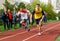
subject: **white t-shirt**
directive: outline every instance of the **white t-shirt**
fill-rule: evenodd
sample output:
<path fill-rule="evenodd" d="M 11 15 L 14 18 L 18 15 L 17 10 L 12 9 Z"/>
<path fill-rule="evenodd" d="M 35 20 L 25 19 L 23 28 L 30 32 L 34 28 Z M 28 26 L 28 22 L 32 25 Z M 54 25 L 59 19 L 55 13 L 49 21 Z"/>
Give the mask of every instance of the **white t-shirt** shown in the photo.
<path fill-rule="evenodd" d="M 28 16 L 30 13 L 27 9 L 27 13 L 24 13 L 19 11 L 18 14 L 19 15 L 21 15 L 21 19 L 28 19 Z"/>

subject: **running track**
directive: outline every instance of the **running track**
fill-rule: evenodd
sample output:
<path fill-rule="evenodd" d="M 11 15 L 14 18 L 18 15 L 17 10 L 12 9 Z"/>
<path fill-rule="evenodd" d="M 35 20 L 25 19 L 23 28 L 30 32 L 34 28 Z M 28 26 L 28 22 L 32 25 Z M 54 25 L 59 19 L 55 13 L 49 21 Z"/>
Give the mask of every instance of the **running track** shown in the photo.
<path fill-rule="evenodd" d="M 5 32 L 0 34 L 0 41 L 55 41 L 56 37 L 60 34 L 60 22 L 52 22 L 54 23 L 51 22 L 49 23 L 44 24 L 42 28 L 42 33 L 41 31 L 42 35 L 40 36 L 38 36 L 37 32 L 38 34 L 38 28 L 37 30 L 36 26 L 29 27 L 31 28 L 31 30 L 30 32 L 26 32 L 28 31 L 24 29 L 23 28 L 15 30 Z"/>

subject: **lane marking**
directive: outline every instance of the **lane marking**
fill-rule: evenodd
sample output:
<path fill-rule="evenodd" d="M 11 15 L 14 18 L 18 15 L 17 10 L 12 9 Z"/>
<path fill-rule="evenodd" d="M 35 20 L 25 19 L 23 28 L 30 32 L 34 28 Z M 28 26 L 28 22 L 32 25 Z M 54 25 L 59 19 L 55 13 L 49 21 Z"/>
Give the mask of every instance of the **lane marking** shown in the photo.
<path fill-rule="evenodd" d="M 58 24 L 56 25 L 51 27 L 41 32 L 42 33 L 43 33 L 52 29 L 60 25 L 60 24 Z M 35 35 L 29 37 L 21 41 L 26 41 L 38 35 L 39 34 L 35 34 Z"/>

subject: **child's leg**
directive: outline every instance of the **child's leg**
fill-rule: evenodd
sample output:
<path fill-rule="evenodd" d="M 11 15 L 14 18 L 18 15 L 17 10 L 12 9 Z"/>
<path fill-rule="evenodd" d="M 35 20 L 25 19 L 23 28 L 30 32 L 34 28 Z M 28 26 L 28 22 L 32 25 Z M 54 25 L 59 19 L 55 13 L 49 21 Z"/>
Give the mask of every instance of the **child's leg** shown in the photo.
<path fill-rule="evenodd" d="M 27 24 L 25 20 L 23 20 L 19 23 L 25 27 L 26 30 L 27 28 Z"/>
<path fill-rule="evenodd" d="M 42 22 L 40 20 L 39 25 L 39 30 L 41 33 L 41 28 Z"/>
<path fill-rule="evenodd" d="M 26 26 L 25 26 L 28 30 L 29 33 L 30 29 L 28 26 L 29 22 L 28 19 L 25 19 Z"/>
<path fill-rule="evenodd" d="M 41 23 L 39 24 L 37 24 L 38 30 L 40 33 L 41 31 Z"/>
<path fill-rule="evenodd" d="M 40 20 L 42 19 L 36 19 L 36 23 L 38 28 L 39 33 L 37 34 L 41 35 L 41 32 L 40 34 L 41 30 L 41 21 Z"/>

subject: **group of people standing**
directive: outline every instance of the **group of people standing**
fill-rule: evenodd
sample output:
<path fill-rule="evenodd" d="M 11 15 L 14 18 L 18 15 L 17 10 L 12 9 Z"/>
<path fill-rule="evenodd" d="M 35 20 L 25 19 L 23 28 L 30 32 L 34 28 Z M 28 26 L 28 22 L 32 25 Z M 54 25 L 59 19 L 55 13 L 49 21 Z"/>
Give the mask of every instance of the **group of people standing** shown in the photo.
<path fill-rule="evenodd" d="M 4 25 L 4 30 L 8 29 L 9 31 L 12 27 L 12 19 L 13 17 L 11 12 L 9 8 L 8 11 L 4 10 L 4 12 L 2 14 L 2 18 Z"/>

